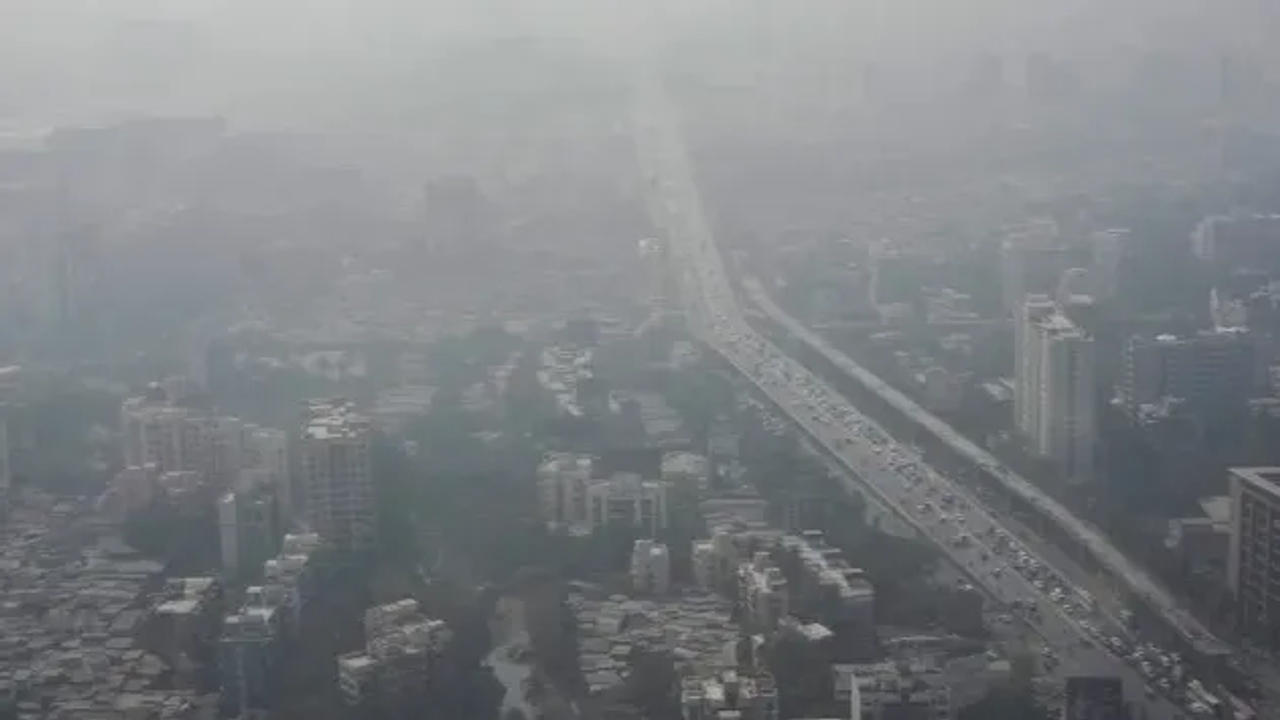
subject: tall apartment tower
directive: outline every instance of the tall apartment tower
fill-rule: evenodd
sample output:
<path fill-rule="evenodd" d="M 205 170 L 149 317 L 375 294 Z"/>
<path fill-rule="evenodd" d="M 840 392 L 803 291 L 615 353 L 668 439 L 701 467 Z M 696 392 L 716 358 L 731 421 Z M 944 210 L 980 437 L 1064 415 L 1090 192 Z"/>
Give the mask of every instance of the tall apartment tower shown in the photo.
<path fill-rule="evenodd" d="M 1280 648 L 1280 562 L 1271 549 L 1280 543 L 1280 467 L 1238 467 L 1229 469 L 1230 494 L 1232 499 L 1232 524 L 1228 556 L 1227 583 L 1236 600 L 1239 624 L 1250 636 L 1269 648 Z"/>
<path fill-rule="evenodd" d="M 1015 423 L 1023 437 L 1037 454 L 1054 462 L 1067 479 L 1078 482 L 1087 480 L 1092 476 L 1094 448 L 1096 440 L 1095 393 L 1095 355 L 1093 338 L 1073 323 L 1045 295 L 1029 295 L 1019 311 L 1015 328 Z"/>
<path fill-rule="evenodd" d="M 344 399 L 311 401 L 308 405 L 299 440 L 299 461 L 305 517 L 311 530 L 319 534 L 331 547 L 342 553 L 356 553 L 372 549 L 376 537 L 377 525 L 374 488 L 370 460 L 371 425 L 368 419 L 355 413 L 352 403 Z"/>

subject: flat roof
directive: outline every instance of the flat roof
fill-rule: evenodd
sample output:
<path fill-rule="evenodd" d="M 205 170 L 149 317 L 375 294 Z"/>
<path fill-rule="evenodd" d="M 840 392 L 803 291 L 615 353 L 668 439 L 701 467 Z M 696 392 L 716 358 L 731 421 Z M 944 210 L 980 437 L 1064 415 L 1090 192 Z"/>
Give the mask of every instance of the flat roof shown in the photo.
<path fill-rule="evenodd" d="M 1247 485 L 1256 492 L 1270 496 L 1272 500 L 1280 502 L 1280 467 L 1272 466 L 1260 466 L 1256 467 L 1241 467 L 1229 468 L 1232 475 L 1239 478 Z"/>

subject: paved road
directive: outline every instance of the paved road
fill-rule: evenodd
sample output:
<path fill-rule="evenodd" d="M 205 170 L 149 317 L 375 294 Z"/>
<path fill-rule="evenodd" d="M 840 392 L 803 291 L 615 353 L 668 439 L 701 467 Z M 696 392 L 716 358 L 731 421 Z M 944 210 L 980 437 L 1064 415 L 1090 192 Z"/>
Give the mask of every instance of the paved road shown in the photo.
<path fill-rule="evenodd" d="M 650 183 L 649 208 L 654 221 L 667 233 L 675 266 L 682 274 L 683 298 L 691 328 L 852 473 L 844 479 L 850 490 L 869 491 L 882 503 L 893 508 L 992 595 L 1002 601 L 1023 603 L 1023 614 L 1057 655 L 1055 674 L 1101 674 L 1121 676 L 1141 719 L 1166 720 L 1183 716 L 1166 698 L 1144 698 L 1145 679 L 1133 668 L 1102 648 L 1094 637 L 1110 638 L 1105 619 L 1090 611 L 1089 598 L 1070 586 L 1012 537 L 975 500 L 902 447 L 823 382 L 756 333 L 743 320 L 707 222 L 674 110 L 655 81 L 643 83 L 637 110 L 637 140 L 639 159 Z M 1084 624 L 1098 628 L 1092 634 Z"/>
<path fill-rule="evenodd" d="M 761 309 L 790 333 L 908 417 L 913 419 L 965 458 L 991 475 L 1006 489 L 1053 522 L 1076 543 L 1085 548 L 1110 575 L 1125 586 L 1128 591 L 1141 598 L 1192 646 L 1208 654 L 1229 653 L 1230 647 L 1216 637 L 1179 604 L 1170 592 L 1116 548 L 1102 532 L 1078 518 L 1062 505 L 939 418 L 832 346 L 823 338 L 778 308 L 756 283 L 748 289 Z"/>

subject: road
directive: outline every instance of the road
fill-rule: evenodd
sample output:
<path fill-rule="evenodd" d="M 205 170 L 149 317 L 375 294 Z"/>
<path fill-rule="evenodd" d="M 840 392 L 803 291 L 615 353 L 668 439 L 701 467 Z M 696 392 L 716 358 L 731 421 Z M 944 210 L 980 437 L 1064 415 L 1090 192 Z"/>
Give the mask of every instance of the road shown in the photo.
<path fill-rule="evenodd" d="M 1149 683 L 1140 670 L 1140 662 L 1171 663 L 1170 655 L 1133 647 L 1111 632 L 1106 618 L 1094 612 L 1090 596 L 1072 587 L 1014 538 L 967 492 L 927 466 L 910 450 L 899 445 L 831 388 L 752 329 L 743 318 L 705 215 L 676 113 L 657 79 L 642 81 L 636 112 L 638 157 L 649 184 L 649 211 L 668 239 L 674 266 L 682 276 L 682 294 L 690 329 L 753 384 L 849 472 L 844 480 L 851 491 L 869 492 L 880 502 L 896 511 L 995 598 L 1022 606 L 1021 613 L 1052 650 L 1046 664 L 1055 675 L 1115 675 L 1124 678 L 1126 695 L 1143 719 L 1166 720 L 1191 715 L 1156 693 L 1143 693 Z M 1167 680 L 1181 671 L 1174 668 L 1149 672 L 1154 681 Z M 1118 653 L 1136 655 L 1131 665 L 1101 646 L 1114 640 Z"/>
<path fill-rule="evenodd" d="M 757 284 L 752 283 L 749 290 L 757 305 L 772 319 L 838 368 L 888 402 L 891 407 L 914 420 L 974 465 L 986 471 L 1008 491 L 1051 521 L 1076 543 L 1087 550 L 1091 556 L 1132 594 L 1143 599 L 1156 613 L 1188 643 L 1207 655 L 1231 652 L 1229 646 L 1217 638 L 1177 603 L 1175 598 L 1143 569 L 1131 561 L 1106 538 L 1105 534 L 1081 520 L 1055 500 L 946 423 L 832 346 L 821 336 L 801 324 L 774 304 Z"/>

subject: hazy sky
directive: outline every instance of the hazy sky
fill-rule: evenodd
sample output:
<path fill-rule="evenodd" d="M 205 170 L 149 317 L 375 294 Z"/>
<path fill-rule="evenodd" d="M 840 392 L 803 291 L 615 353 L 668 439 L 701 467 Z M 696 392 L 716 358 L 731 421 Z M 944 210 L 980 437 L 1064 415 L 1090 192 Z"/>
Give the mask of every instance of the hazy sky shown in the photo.
<path fill-rule="evenodd" d="M 102 112 L 146 109 L 147 104 L 254 96 L 305 86 L 319 88 L 383 74 L 390 78 L 411 77 L 414 72 L 453 73 L 464 82 L 466 69 L 433 65 L 442 48 L 470 40 L 519 35 L 568 40 L 602 54 L 623 49 L 640 36 L 639 25 L 647 19 L 657 34 L 697 41 L 702 36 L 753 38 L 767 31 L 801 48 L 834 48 L 852 59 L 944 58 L 975 50 L 1019 54 L 1034 49 L 1089 55 L 1120 49 L 1133 53 L 1145 48 L 1194 50 L 1210 58 L 1227 47 L 1261 52 L 1277 29 L 1275 0 L 651 0 L 644 2 L 613 0 L 0 0 L 0 60 L 10 72 L 9 88 L 0 86 L 0 117 L 77 117 Z"/>

